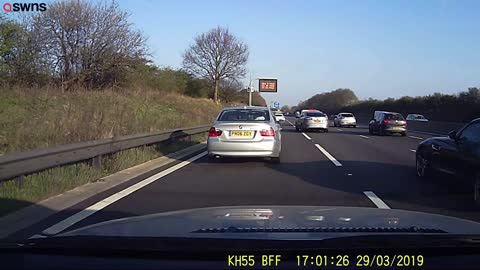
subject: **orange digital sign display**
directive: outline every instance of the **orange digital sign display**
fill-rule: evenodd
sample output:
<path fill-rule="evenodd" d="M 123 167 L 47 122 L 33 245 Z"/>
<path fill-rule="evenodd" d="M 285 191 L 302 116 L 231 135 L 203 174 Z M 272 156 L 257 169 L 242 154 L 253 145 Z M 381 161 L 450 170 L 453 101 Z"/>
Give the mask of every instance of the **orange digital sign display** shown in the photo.
<path fill-rule="evenodd" d="M 277 92 L 277 80 L 275 79 L 260 79 L 259 82 L 259 92 Z"/>

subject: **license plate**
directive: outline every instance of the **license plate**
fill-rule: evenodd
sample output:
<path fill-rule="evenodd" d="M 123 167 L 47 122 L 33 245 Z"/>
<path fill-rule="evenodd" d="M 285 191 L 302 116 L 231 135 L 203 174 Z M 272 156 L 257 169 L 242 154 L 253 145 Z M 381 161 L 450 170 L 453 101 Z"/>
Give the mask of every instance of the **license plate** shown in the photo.
<path fill-rule="evenodd" d="M 314 122 L 316 123 L 320 123 L 322 121 L 318 119 L 315 119 Z"/>
<path fill-rule="evenodd" d="M 395 127 L 392 129 L 397 130 L 402 130 L 404 128 L 400 127 Z"/>
<path fill-rule="evenodd" d="M 251 137 L 253 136 L 253 132 L 251 131 L 231 131 L 230 134 L 231 137 L 240 138 L 244 138 Z"/>

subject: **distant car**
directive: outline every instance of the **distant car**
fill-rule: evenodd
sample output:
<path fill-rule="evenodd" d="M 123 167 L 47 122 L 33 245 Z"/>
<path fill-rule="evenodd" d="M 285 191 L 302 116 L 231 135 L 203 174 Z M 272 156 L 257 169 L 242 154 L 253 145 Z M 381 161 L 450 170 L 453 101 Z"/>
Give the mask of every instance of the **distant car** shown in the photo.
<path fill-rule="evenodd" d="M 341 127 L 345 126 L 356 127 L 356 120 L 353 114 L 351 113 L 339 113 L 335 119 L 334 120 L 334 126 L 337 127 Z"/>
<path fill-rule="evenodd" d="M 285 118 L 283 114 L 281 113 L 277 113 L 279 112 L 275 113 L 275 118 L 277 122 L 281 123 L 285 122 Z"/>
<path fill-rule="evenodd" d="M 430 121 L 423 116 L 424 115 L 416 114 L 408 114 L 406 118 L 406 120 L 411 121 L 418 121 L 427 122 Z"/>
<path fill-rule="evenodd" d="M 220 113 L 212 127 L 210 128 L 207 143 L 207 150 L 209 158 L 219 158 L 224 156 L 239 157 L 269 157 L 272 161 L 276 163 L 280 162 L 281 144 L 281 139 L 280 128 L 270 110 L 266 107 L 236 107 L 226 108 Z"/>
<path fill-rule="evenodd" d="M 467 180 L 467 184 L 471 184 L 473 189 L 473 198 L 476 204 L 480 207 L 480 117 L 465 125 L 459 132 L 451 131 L 447 137 L 435 137 L 427 139 L 419 144 L 416 151 L 416 171 L 418 176 L 422 178 L 430 177 L 433 171 L 438 171 L 458 176 L 463 179 Z M 457 181 L 452 181 L 452 185 L 457 185 Z"/>
<path fill-rule="evenodd" d="M 373 119 L 369 123 L 369 134 L 378 133 L 381 137 L 382 135 L 399 133 L 403 136 L 407 136 L 407 128 L 406 130 L 407 123 L 403 116 L 400 113 L 383 111 L 375 111 Z"/>
<path fill-rule="evenodd" d="M 304 110 L 300 116 L 296 121 L 295 123 L 295 127 L 297 131 L 311 130 L 315 129 L 317 130 L 321 130 L 325 132 L 328 132 L 328 119 L 327 115 L 320 111 L 316 110 Z"/>

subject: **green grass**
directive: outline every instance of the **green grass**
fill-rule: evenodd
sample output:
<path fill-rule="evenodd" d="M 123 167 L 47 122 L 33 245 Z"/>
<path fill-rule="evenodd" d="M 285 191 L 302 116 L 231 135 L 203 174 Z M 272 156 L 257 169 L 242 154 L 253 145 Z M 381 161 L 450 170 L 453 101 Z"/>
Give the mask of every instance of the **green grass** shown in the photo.
<path fill-rule="evenodd" d="M 176 94 L 151 91 L 80 91 L 63 93 L 56 89 L 0 89 L 0 155 L 8 153 L 49 147 L 58 145 L 110 137 L 157 131 L 182 127 L 189 127 L 212 123 L 215 117 L 223 106 L 208 99 L 193 98 Z"/>
<path fill-rule="evenodd" d="M 163 155 L 177 151 L 181 149 L 206 140 L 206 134 L 192 136 L 192 141 L 183 139 L 173 142 L 125 150 L 104 158 L 102 161 L 102 169 L 96 169 L 87 163 L 81 163 L 50 169 L 40 173 L 27 176 L 21 181 L 16 179 L 0 183 L 0 216 L 4 215 L 16 210 L 47 198 L 51 197 L 87 183 L 97 181 L 102 177 L 148 161 Z"/>

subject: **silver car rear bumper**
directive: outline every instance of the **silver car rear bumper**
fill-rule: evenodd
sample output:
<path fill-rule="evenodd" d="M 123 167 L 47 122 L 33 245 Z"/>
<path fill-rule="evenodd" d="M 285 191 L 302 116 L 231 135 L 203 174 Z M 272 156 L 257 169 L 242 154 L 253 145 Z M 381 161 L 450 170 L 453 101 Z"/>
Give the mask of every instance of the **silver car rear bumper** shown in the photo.
<path fill-rule="evenodd" d="M 328 129 L 328 122 L 323 122 L 325 123 L 305 123 L 305 128 L 308 129 Z"/>
<path fill-rule="evenodd" d="M 221 156 L 244 157 L 279 157 L 281 149 L 281 145 L 280 141 L 274 140 L 265 140 L 258 142 L 229 142 L 221 141 L 217 138 L 209 138 L 207 142 L 207 147 L 208 155 L 213 156 L 217 155 Z"/>

